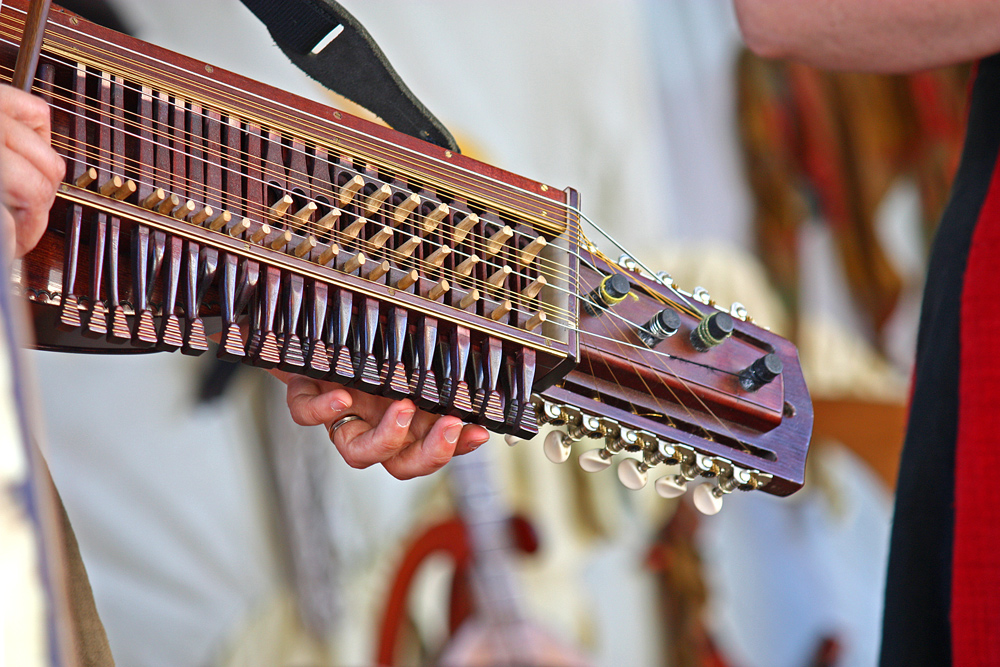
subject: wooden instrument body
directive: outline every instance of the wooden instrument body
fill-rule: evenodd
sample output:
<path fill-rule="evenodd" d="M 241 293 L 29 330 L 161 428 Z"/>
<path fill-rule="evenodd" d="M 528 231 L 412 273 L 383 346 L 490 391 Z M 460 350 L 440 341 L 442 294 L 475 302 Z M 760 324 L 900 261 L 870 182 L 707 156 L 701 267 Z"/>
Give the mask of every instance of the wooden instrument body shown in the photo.
<path fill-rule="evenodd" d="M 220 357 L 297 372 L 396 398 L 408 396 L 425 410 L 458 415 L 498 432 L 531 437 L 541 421 L 564 424 L 660 462 L 696 464 L 702 475 L 735 480 L 728 486 L 786 495 L 801 487 L 813 415 L 793 345 L 738 317 L 734 337 L 707 353 L 695 352 L 687 338 L 703 314 L 716 311 L 637 272 L 626 272 L 634 295 L 603 316 L 586 315 L 580 304 L 605 274 L 624 271 L 591 252 L 581 233 L 578 195 L 529 180 L 357 118 L 101 28 L 56 8 L 52 10 L 34 89 L 53 105 L 53 144 L 67 159 L 68 171 L 43 240 L 15 269 L 14 283 L 32 304 L 39 347 L 97 352 L 179 350 L 196 355 L 208 349 L 207 335 L 218 334 Z M 681 311 L 680 334 L 649 350 L 638 344 L 634 329 L 669 302 Z M 767 352 L 778 354 L 786 367 L 781 378 L 753 393 L 740 389 L 736 374 Z M 26 3 L 6 2 L 0 13 L 0 66 L 12 67 Z M 678 445 L 673 456 L 661 457 L 664 443 Z"/>

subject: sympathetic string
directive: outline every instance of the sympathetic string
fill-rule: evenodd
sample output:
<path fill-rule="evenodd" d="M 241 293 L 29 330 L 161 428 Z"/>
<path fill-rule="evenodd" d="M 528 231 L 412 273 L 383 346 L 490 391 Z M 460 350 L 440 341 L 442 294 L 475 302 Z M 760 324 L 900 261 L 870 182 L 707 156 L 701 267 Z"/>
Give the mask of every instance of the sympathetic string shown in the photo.
<path fill-rule="evenodd" d="M 187 148 L 205 153 L 209 156 L 224 159 L 241 167 L 247 165 L 247 161 L 243 159 L 233 160 L 232 154 L 224 153 L 225 144 L 215 143 L 216 150 L 212 150 L 213 143 L 205 139 L 202 145 L 195 144 L 189 139 L 177 139 L 190 132 L 168 134 L 161 132 L 154 132 L 149 140 L 134 132 L 123 129 L 127 127 L 148 132 L 150 128 L 141 126 L 136 122 L 110 116 L 111 120 L 121 122 L 123 127 L 116 127 L 107 121 L 99 120 L 68 109 L 68 113 L 133 138 L 148 141 L 154 146 L 170 151 L 177 150 L 176 145 L 172 147 L 167 142 L 171 140 Z M 290 189 L 300 188 L 305 189 L 312 187 L 307 175 L 288 168 Z M 566 277 L 568 273 L 555 268 L 559 264 L 547 258 L 539 257 L 535 260 L 537 265 L 545 267 L 545 275 L 552 277 Z M 186 185 L 194 185 L 220 197 L 224 194 L 232 194 L 186 177 L 177 180 Z M 213 164 L 223 172 L 236 172 L 243 178 L 247 178 L 258 183 L 263 187 L 269 186 L 270 182 L 263 178 L 256 177 L 230 167 Z M 467 235 L 465 243 L 475 250 L 484 250 L 487 245 L 486 237 L 471 233 Z M 327 234 L 329 230 L 318 226 L 312 222 L 305 222 L 300 228 L 317 235 Z M 93 145 L 86 145 L 87 152 L 99 155 L 108 154 L 109 150 Z M 58 95 L 48 89 L 44 90 L 39 91 L 56 99 L 69 103 L 74 101 L 66 96 Z M 438 227 L 442 233 L 453 234 L 457 225 L 440 224 Z M 138 171 L 139 163 L 135 158 L 124 156 L 126 164 L 131 164 L 133 169 Z M 256 204 L 261 207 L 260 218 L 269 218 L 264 204 Z M 240 202 L 249 209 L 252 203 L 245 197 L 241 197 Z M 77 140 L 73 137 L 56 134 L 69 143 Z M 421 223 L 426 216 L 413 215 L 414 222 Z M 302 178 L 291 179 L 292 174 L 299 174 Z M 209 165 L 208 158 L 202 158 L 205 165 Z M 53 90 L 61 88 L 57 86 L 51 86 Z M 173 131 L 173 126 L 166 129 Z M 69 146 L 75 150 L 76 146 Z M 499 222 L 492 225 L 499 226 Z"/>

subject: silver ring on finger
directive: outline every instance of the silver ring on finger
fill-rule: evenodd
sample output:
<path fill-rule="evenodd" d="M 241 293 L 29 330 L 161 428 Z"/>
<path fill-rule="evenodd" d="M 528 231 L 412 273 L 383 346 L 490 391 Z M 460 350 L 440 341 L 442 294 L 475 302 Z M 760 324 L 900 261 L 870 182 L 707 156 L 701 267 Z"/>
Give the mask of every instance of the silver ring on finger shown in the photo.
<path fill-rule="evenodd" d="M 342 417 L 331 424 L 328 428 L 328 433 L 331 441 L 333 441 L 336 431 L 341 427 L 350 422 L 362 419 L 359 415 L 350 414 Z"/>

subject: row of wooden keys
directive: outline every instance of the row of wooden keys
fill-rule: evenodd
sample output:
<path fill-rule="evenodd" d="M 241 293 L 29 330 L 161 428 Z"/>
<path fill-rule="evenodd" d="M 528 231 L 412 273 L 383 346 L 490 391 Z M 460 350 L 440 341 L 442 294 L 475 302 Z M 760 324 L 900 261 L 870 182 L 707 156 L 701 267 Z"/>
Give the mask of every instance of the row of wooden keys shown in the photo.
<path fill-rule="evenodd" d="M 416 267 L 395 273 L 393 286 L 404 291 L 426 284 L 420 294 L 431 300 L 440 300 L 458 284 L 464 285 L 460 296 L 449 304 L 464 310 L 473 310 L 483 297 L 492 296 L 487 315 L 496 322 L 504 319 L 514 307 L 506 282 L 516 269 L 508 263 L 493 263 L 493 270 L 480 279 L 472 276 L 479 263 L 499 255 L 514 233 L 509 225 L 498 225 L 496 232 L 477 240 L 469 237 L 480 223 L 479 216 L 471 212 L 441 235 L 452 243 L 442 244 L 418 260 L 414 253 L 452 212 L 448 204 L 440 204 L 423 216 L 412 215 L 421 205 L 421 197 L 412 193 L 380 218 L 390 224 L 378 224 L 372 220 L 388 202 L 393 191 L 387 184 L 362 197 L 365 180 L 356 175 L 341 186 L 337 204 L 313 222 L 320 206 L 310 201 L 293 211 L 294 199 L 286 194 L 269 206 L 258 223 L 245 216 L 237 221 L 229 211 L 217 211 L 156 187 L 138 203 L 145 208 L 261 246 L 375 281 L 385 280 L 393 268 Z M 138 191 L 134 181 L 115 175 L 95 187 L 101 195 L 124 201 Z M 519 270 L 530 266 L 549 243 L 541 234 L 510 255 Z M 516 293 L 521 303 L 535 299 L 549 281 L 536 270 L 530 282 Z M 537 310 L 521 321 L 523 328 L 530 331 L 538 328 L 547 320 L 545 311 Z M 87 168 L 76 180 L 77 187 L 88 188 L 95 185 L 98 170 Z M 370 217 L 356 217 L 352 222 L 340 224 L 348 205 Z M 414 233 L 400 242 L 392 243 L 404 221 Z M 465 242 L 473 249 L 460 259 L 454 248 Z M 450 267 L 444 265 L 451 254 L 457 255 Z M 421 277 L 430 278 L 430 274 L 437 274 L 433 281 L 421 281 Z"/>

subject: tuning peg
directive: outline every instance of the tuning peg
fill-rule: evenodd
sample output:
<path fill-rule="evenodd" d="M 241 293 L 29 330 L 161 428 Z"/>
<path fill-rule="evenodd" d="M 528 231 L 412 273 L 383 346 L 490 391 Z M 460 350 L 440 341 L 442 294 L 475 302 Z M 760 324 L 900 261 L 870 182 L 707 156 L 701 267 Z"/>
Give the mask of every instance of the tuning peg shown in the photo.
<path fill-rule="evenodd" d="M 523 441 L 522 439 L 510 434 L 504 436 L 505 443 L 511 447 L 515 446 L 519 444 Z"/>
<path fill-rule="evenodd" d="M 674 335 L 679 329 L 681 325 L 681 319 L 677 312 L 671 308 L 664 308 L 643 325 L 636 329 L 637 337 L 648 347 L 653 348 L 661 342 Z"/>
<path fill-rule="evenodd" d="M 692 500 L 696 508 L 702 513 L 709 516 L 717 514 L 721 510 L 723 503 L 723 498 L 724 492 L 718 487 L 707 483 L 697 486 L 694 490 Z"/>
<path fill-rule="evenodd" d="M 728 313 L 716 312 L 705 317 L 701 322 L 690 334 L 690 340 L 694 348 L 700 352 L 705 352 L 725 341 L 734 331 L 734 326 L 733 318 Z"/>
<path fill-rule="evenodd" d="M 648 468 L 644 467 L 644 462 L 633 458 L 627 458 L 620 463 L 617 469 L 619 481 L 627 488 L 631 490 L 637 490 L 641 489 L 646 485 L 648 477 L 647 472 Z"/>
<path fill-rule="evenodd" d="M 566 424 L 566 432 L 556 430 L 549 433 L 546 437 L 543 444 L 543 450 L 547 458 L 554 463 L 563 463 L 568 459 L 572 443 L 602 431 L 600 420 L 596 417 L 582 413 L 576 408 L 544 402 L 539 417 L 540 422 L 558 425 Z"/>
<path fill-rule="evenodd" d="M 640 460 L 632 458 L 627 458 L 618 465 L 618 476 L 621 483 L 627 488 L 634 490 L 642 489 L 648 481 L 648 470 L 660 463 L 676 462 L 678 455 L 673 445 L 662 441 L 656 441 L 655 448 L 643 447 L 643 458 Z"/>
<path fill-rule="evenodd" d="M 630 448 L 634 448 L 638 438 L 636 431 L 629 429 L 622 429 L 614 420 L 598 420 L 597 429 L 604 434 L 606 443 L 605 447 L 584 452 L 579 458 L 579 463 L 582 469 L 588 472 L 597 472 L 607 469 L 610 465 L 614 455 Z"/>
<path fill-rule="evenodd" d="M 608 309 L 624 300 L 630 292 L 630 283 L 623 273 L 614 273 L 604 277 L 599 285 L 590 292 L 584 300 L 583 307 L 587 314 L 595 317 L 601 315 Z"/>
<path fill-rule="evenodd" d="M 564 431 L 555 430 L 546 435 L 543 445 L 543 450 L 546 457 L 553 463 L 564 463 L 569 457 L 571 450 L 571 441 L 568 435 Z"/>
<path fill-rule="evenodd" d="M 688 482 L 698 477 L 701 472 L 697 464 L 698 456 L 679 445 L 674 447 L 675 459 L 680 460 L 680 468 L 679 473 L 662 477 L 655 482 L 654 488 L 658 495 L 667 499 L 679 497 L 687 491 Z"/>
<path fill-rule="evenodd" d="M 780 375 L 783 369 L 783 364 L 778 354 L 770 353 L 755 360 L 751 365 L 740 372 L 738 377 L 743 390 L 754 392 L 770 383 Z"/>
<path fill-rule="evenodd" d="M 707 515 L 713 515 L 719 512 L 723 504 L 724 497 L 738 489 L 749 490 L 758 488 L 769 481 L 770 476 L 763 473 L 742 468 L 725 459 L 706 457 L 698 455 L 696 465 L 704 476 L 718 476 L 718 481 L 717 485 L 707 484 L 702 484 L 694 490 L 693 501 L 697 509 Z"/>
<path fill-rule="evenodd" d="M 666 499 L 670 499 L 678 497 L 686 493 L 688 480 L 680 475 L 670 475 L 659 478 L 654 484 L 654 488 L 657 494 Z"/>
<path fill-rule="evenodd" d="M 587 472 L 597 472 L 602 471 L 610 466 L 613 454 L 606 449 L 595 449 L 587 451 L 580 455 L 578 460 L 581 468 Z"/>

